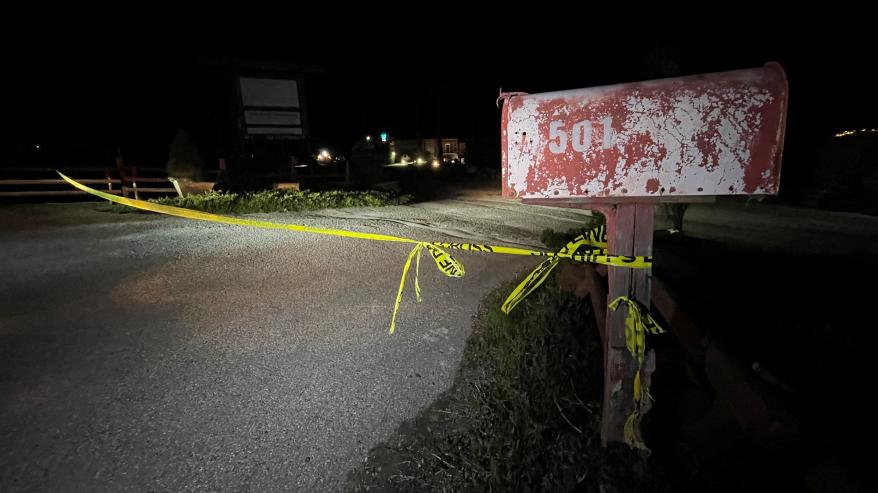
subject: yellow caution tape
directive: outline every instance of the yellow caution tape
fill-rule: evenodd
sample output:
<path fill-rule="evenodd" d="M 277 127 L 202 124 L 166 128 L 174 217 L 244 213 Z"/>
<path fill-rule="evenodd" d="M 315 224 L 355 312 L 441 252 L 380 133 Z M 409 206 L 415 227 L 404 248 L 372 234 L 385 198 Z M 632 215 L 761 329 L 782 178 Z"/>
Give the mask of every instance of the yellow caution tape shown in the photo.
<path fill-rule="evenodd" d="M 548 276 L 557 265 L 561 258 L 609 257 L 606 253 L 606 231 L 604 226 L 600 226 L 584 234 L 577 237 L 568 243 L 551 258 L 538 265 L 509 295 L 501 307 L 503 313 L 508 314 L 526 297 L 543 283 Z M 577 254 L 578 249 L 586 246 L 594 247 L 591 252 L 586 254 Z M 639 261 L 646 264 L 646 258 Z"/>
<path fill-rule="evenodd" d="M 636 448 L 649 453 L 650 449 L 645 445 L 640 432 L 640 424 L 639 426 L 640 417 L 639 412 L 636 410 L 627 417 L 623 430 L 624 441 L 632 448 Z"/>
<path fill-rule="evenodd" d="M 584 253 L 577 254 L 573 253 L 564 253 L 564 249 L 558 252 L 549 252 L 512 247 L 461 243 L 433 242 L 431 244 L 445 248 L 469 251 L 513 255 L 554 257 L 567 258 L 574 261 L 633 268 L 652 268 L 653 256 L 627 256 L 607 254 L 606 249 L 597 249 Z M 583 243 L 589 245 L 592 243 Z"/>
<path fill-rule="evenodd" d="M 463 265 L 455 259 L 439 248 L 426 242 L 419 242 L 411 251 L 405 262 L 395 302 L 389 330 L 390 335 L 394 333 L 397 313 L 402 300 L 402 296 L 407 275 L 413 258 L 416 258 L 415 288 L 416 302 L 421 303 L 421 291 L 418 280 L 419 273 L 420 255 L 422 249 L 427 249 L 428 253 L 432 256 L 437 266 L 446 276 L 453 277 L 462 277 L 465 273 Z"/>
<path fill-rule="evenodd" d="M 646 334 L 659 334 L 665 332 L 640 303 L 625 296 L 620 296 L 609 304 L 609 309 L 616 310 L 621 303 L 626 303 L 628 307 L 625 327 L 626 347 L 637 362 L 637 371 L 634 376 L 633 391 L 634 409 L 627 419 L 623 431 L 625 440 L 631 447 L 649 452 L 640 434 L 640 422 L 642 415 L 642 411 L 646 398 L 652 399 L 647 386 L 642 384 L 641 373 L 645 352 L 645 344 Z"/>
<path fill-rule="evenodd" d="M 415 240 L 378 234 L 356 232 L 344 230 L 318 228 L 301 225 L 278 223 L 248 219 L 244 219 L 207 213 L 179 207 L 156 204 L 151 202 L 121 197 L 96 190 L 81 184 L 59 172 L 58 173 L 63 179 L 78 189 L 115 203 L 135 208 L 184 218 L 235 225 L 269 229 L 285 230 L 381 241 L 412 243 L 419 243 Z"/>
<path fill-rule="evenodd" d="M 525 298 L 538 287 L 543 283 L 559 261 L 558 257 L 553 257 L 542 262 L 513 290 L 501 306 L 501 311 L 507 315 Z"/>
<path fill-rule="evenodd" d="M 418 280 L 420 253 L 424 248 L 431 255 L 440 271 L 448 277 L 462 277 L 465 271 L 462 264 L 442 249 L 444 248 L 474 252 L 532 256 L 548 256 L 552 262 L 540 272 L 532 273 L 530 284 L 514 292 L 516 299 L 510 306 L 509 311 L 519 302 L 542 283 L 557 263 L 559 258 L 568 258 L 575 261 L 633 268 L 650 268 L 653 260 L 651 256 L 620 256 L 606 254 L 606 231 L 603 226 L 579 237 L 558 252 L 549 252 L 512 247 L 464 243 L 426 242 L 413 239 L 387 235 L 256 220 L 225 216 L 112 195 L 86 186 L 58 172 L 63 179 L 78 189 L 108 201 L 138 209 L 184 218 L 241 226 L 302 232 L 370 240 L 415 244 L 404 266 L 391 320 L 390 333 L 394 331 L 396 318 L 406 278 L 413 258 L 416 262 L 415 285 L 416 300 L 421 301 L 421 291 Z M 584 253 L 576 253 L 577 248 L 584 245 L 596 248 Z"/>

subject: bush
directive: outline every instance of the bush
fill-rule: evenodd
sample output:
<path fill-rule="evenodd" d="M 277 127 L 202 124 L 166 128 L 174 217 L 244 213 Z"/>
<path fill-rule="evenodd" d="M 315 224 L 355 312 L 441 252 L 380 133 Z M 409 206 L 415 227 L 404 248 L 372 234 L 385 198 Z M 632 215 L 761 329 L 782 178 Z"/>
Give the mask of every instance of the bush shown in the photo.
<path fill-rule="evenodd" d="M 358 207 L 374 207 L 394 205 L 403 205 L 412 201 L 409 195 L 399 195 L 392 192 L 372 191 L 323 191 L 319 192 L 286 190 L 282 191 L 271 190 L 251 193 L 236 193 L 212 191 L 198 195 L 150 199 L 149 202 L 186 208 L 205 212 L 221 214 L 238 214 L 304 211 L 331 208 Z M 114 205 L 111 210 L 118 212 L 128 212 L 136 210 L 125 206 Z"/>

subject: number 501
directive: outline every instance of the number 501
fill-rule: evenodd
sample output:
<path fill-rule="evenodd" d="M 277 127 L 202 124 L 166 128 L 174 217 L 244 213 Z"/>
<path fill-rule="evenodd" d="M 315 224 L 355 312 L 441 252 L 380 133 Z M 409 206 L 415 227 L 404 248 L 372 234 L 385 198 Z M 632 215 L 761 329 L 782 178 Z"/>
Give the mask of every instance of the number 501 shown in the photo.
<path fill-rule="evenodd" d="M 571 129 L 570 134 L 570 139 L 573 149 L 578 152 L 585 152 L 592 146 L 593 129 L 594 123 L 590 120 L 584 120 L 574 124 Z M 549 148 L 551 152 L 557 154 L 566 152 L 568 145 L 568 133 L 564 128 L 565 122 L 560 120 L 550 122 L 549 137 Z M 601 125 L 603 129 L 602 149 L 611 149 L 613 140 L 612 117 L 605 117 L 596 125 Z"/>

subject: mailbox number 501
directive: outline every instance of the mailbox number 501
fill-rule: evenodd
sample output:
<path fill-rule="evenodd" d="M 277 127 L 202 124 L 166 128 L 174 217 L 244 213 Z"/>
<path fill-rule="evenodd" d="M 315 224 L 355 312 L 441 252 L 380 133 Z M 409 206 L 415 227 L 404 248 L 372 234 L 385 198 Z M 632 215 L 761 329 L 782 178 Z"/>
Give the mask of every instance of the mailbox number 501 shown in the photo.
<path fill-rule="evenodd" d="M 561 120 L 557 120 L 550 123 L 549 136 L 549 148 L 552 153 L 559 154 L 567 151 L 568 143 L 569 139 L 575 152 L 585 152 L 592 146 L 593 128 L 595 123 L 590 120 L 585 120 L 575 123 L 572 127 L 570 133 L 572 138 L 568 139 L 568 133 L 565 129 L 565 122 Z M 612 127 L 612 117 L 606 117 L 596 124 L 602 126 L 603 130 L 602 149 L 608 149 L 612 147 L 613 134 Z"/>

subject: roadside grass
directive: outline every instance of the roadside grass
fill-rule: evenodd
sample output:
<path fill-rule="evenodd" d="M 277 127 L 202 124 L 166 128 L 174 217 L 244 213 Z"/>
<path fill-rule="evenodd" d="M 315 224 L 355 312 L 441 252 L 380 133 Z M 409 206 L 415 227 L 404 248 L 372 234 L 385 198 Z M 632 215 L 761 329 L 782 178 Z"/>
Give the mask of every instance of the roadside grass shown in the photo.
<path fill-rule="evenodd" d="M 375 207 L 406 204 L 412 201 L 412 196 L 380 191 L 344 191 L 336 190 L 326 191 L 290 190 L 286 191 L 268 190 L 267 191 L 240 193 L 212 191 L 202 194 L 183 197 L 169 197 L 149 199 L 150 202 L 186 208 L 205 212 L 223 214 L 240 214 L 303 211 L 331 208 L 360 207 Z M 111 203 L 98 208 L 104 211 L 123 213 L 139 210 Z"/>
<path fill-rule="evenodd" d="M 373 449 L 363 464 L 348 475 L 347 489 L 353 491 L 654 491 L 667 489 L 663 474 L 625 445 L 612 445 L 605 450 L 600 443 L 600 420 L 602 392 L 602 350 L 590 303 L 559 290 L 553 275 L 507 317 L 499 307 L 517 282 L 506 283 L 488 295 L 482 302 L 453 387 L 411 421 L 404 424 L 389 440 Z"/>

